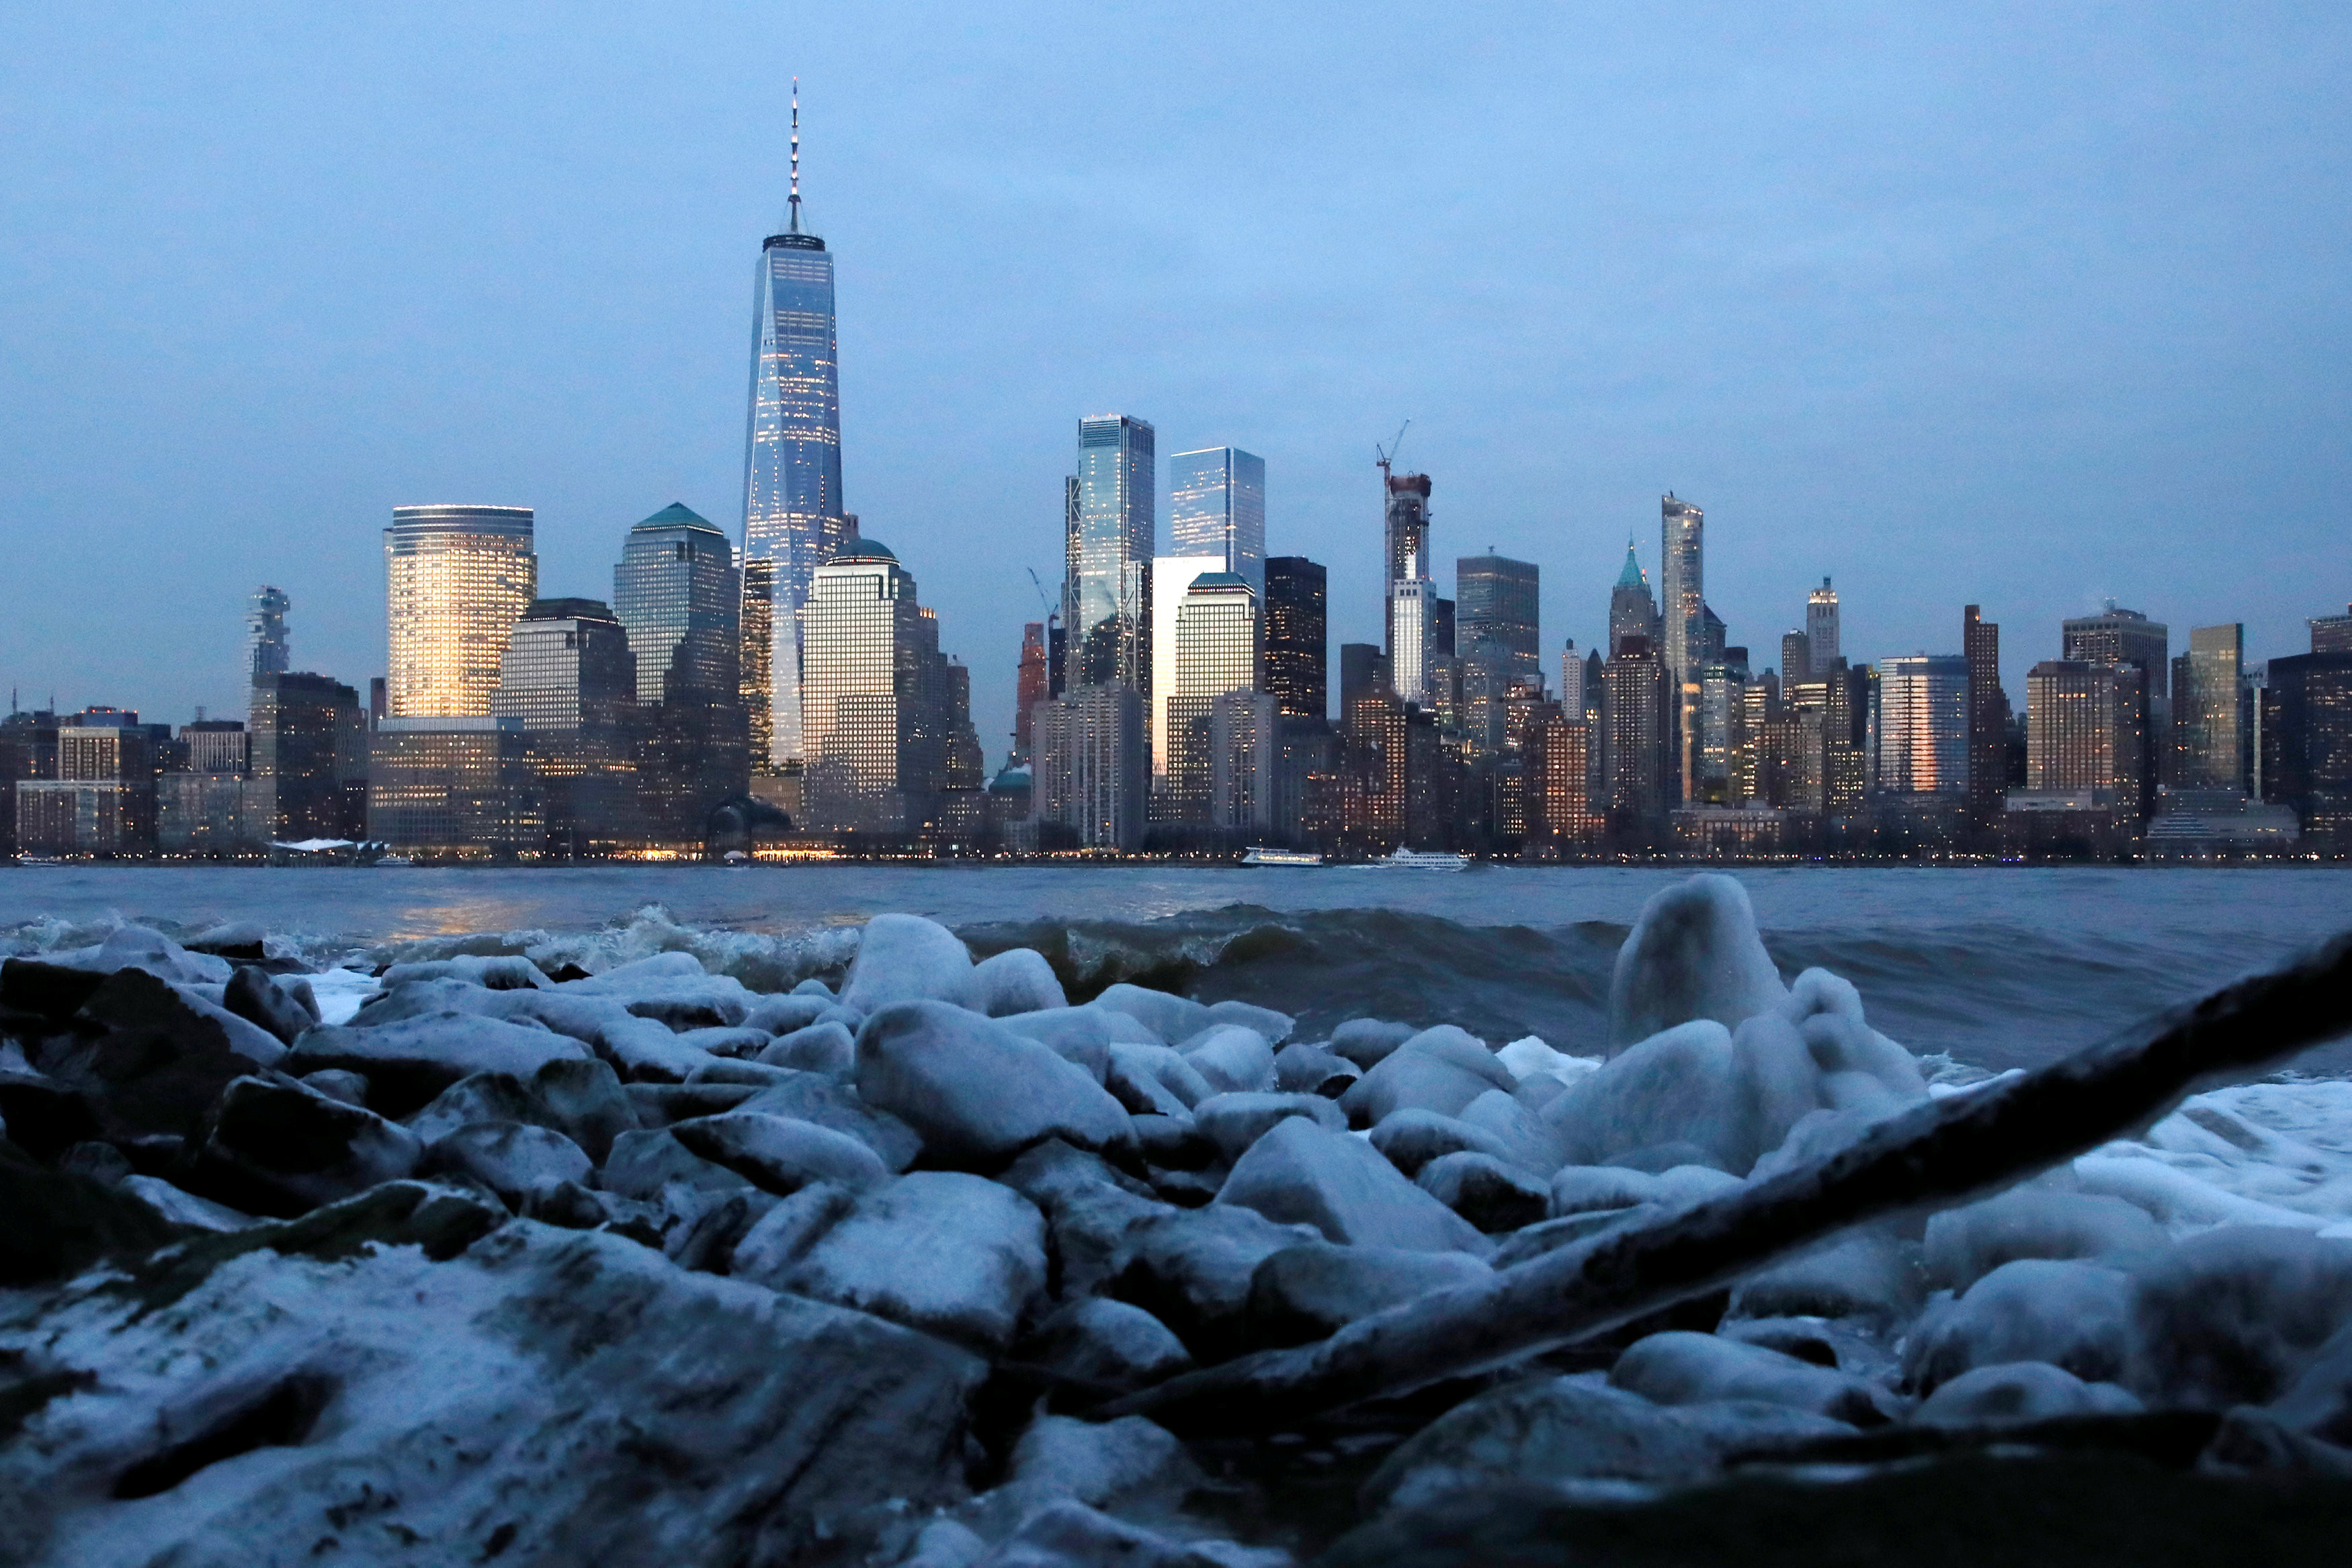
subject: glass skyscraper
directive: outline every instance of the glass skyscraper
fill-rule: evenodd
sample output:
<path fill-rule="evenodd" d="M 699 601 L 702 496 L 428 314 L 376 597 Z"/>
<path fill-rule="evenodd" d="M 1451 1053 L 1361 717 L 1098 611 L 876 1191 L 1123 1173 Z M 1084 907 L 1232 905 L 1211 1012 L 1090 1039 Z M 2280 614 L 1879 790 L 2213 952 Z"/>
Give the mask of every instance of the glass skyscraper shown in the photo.
<path fill-rule="evenodd" d="M 393 524 L 383 534 L 387 568 L 389 664 L 386 706 L 389 716 L 488 716 L 511 628 L 537 592 L 532 511 L 527 507 L 471 506 L 396 506 Z"/>
<path fill-rule="evenodd" d="M 1874 748 L 1873 784 L 1878 790 L 1903 793 L 1966 792 L 1970 779 L 1970 670 L 1967 656 L 1920 654 L 1885 657 L 1877 666 L 1876 707 L 1871 732 Z"/>
<path fill-rule="evenodd" d="M 748 737 L 740 687 L 740 579 L 725 533 L 682 505 L 674 503 L 633 527 L 614 571 L 614 609 L 634 656 L 636 700 L 647 713 L 649 737 L 640 774 L 644 806 L 655 836 L 674 842 L 698 839 L 707 812 L 748 785 Z"/>
<path fill-rule="evenodd" d="M 1145 421 L 1118 413 L 1082 418 L 1079 428 L 1079 465 L 1066 549 L 1066 580 L 1064 621 L 1071 643 L 1069 685 L 1112 685 L 1148 694 L 1150 681 L 1150 569 L 1155 540 L 1156 446 L 1154 428 Z"/>
<path fill-rule="evenodd" d="M 286 673 L 289 668 L 289 647 L 286 620 L 291 599 L 277 587 L 262 586 L 249 596 L 247 617 L 247 679 L 265 674 Z"/>
<path fill-rule="evenodd" d="M 1532 662 L 1531 668 L 1539 669 L 1539 573 L 1538 565 L 1492 554 L 1458 558 L 1456 572 L 1456 648 L 1465 652 L 1479 642 L 1496 643 L 1507 652 Z"/>
<path fill-rule="evenodd" d="M 766 618 L 772 643 L 764 664 L 767 716 L 768 755 L 754 760 L 779 766 L 805 757 L 800 698 L 802 619 L 815 569 L 856 529 L 843 507 L 834 266 L 823 238 L 801 231 L 797 174 L 797 109 L 794 105 L 792 212 L 786 231 L 765 238 L 756 275 L 747 432 L 742 551 L 745 562 L 773 561 L 772 577 L 746 570 L 746 591 L 766 586 L 773 608 L 745 614 L 746 622 Z"/>
<path fill-rule="evenodd" d="M 1262 458 L 1231 446 L 1173 455 L 1170 465 L 1171 553 L 1179 556 L 1218 555 L 1223 560 L 1222 570 L 1244 577 L 1262 598 L 1265 589 L 1265 465 Z"/>

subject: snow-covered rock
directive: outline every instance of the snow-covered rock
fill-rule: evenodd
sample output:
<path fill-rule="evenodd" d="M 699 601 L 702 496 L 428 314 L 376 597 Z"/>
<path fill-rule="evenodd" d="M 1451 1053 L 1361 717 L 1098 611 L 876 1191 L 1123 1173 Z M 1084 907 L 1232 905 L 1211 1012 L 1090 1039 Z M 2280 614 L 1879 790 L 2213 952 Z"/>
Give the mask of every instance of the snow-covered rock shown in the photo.
<path fill-rule="evenodd" d="M 1404 1175 L 1413 1176 L 1432 1160 L 1458 1152 L 1472 1152 L 1508 1160 L 1511 1147 L 1494 1134 L 1474 1127 L 1457 1118 L 1427 1110 L 1411 1107 L 1391 1113 L 1371 1129 L 1368 1141 Z"/>
<path fill-rule="evenodd" d="M 346 1103 L 363 1107 L 367 1104 L 368 1082 L 362 1074 L 339 1069 L 322 1069 L 301 1075 L 301 1082 L 316 1092 Z"/>
<path fill-rule="evenodd" d="M 1097 1296 L 1083 1296 L 1044 1318 L 1016 1350 L 1017 1358 L 1108 1396 L 1149 1386 L 1190 1369 L 1193 1359 L 1174 1333 L 1150 1313 L 1131 1304 Z"/>
<path fill-rule="evenodd" d="M 1892 1331 L 1914 1318 L 1924 1305 L 1927 1292 L 1916 1246 L 1879 1228 L 1863 1228 L 1828 1244 L 1750 1275 L 1734 1290 L 1728 1314 L 1743 1318 L 1805 1317 L 1864 1320 L 1880 1330 Z"/>
<path fill-rule="evenodd" d="M 1926 1228 L 1924 1260 L 1928 1281 L 1935 1287 L 1962 1291 L 2001 1264 L 2022 1259 L 2107 1260 L 2124 1264 L 2136 1255 L 2164 1249 L 2168 1238 L 2144 1211 L 2116 1197 L 2029 1186 L 1930 1217 Z"/>
<path fill-rule="evenodd" d="M 1216 1093 L 1198 1103 L 1192 1113 L 1197 1132 L 1213 1143 L 1226 1163 L 1236 1161 L 1265 1132 L 1282 1120 L 1300 1116 L 1336 1132 L 1346 1132 L 1346 1120 L 1333 1102 L 1316 1095 L 1237 1092 Z"/>
<path fill-rule="evenodd" d="M 1171 993 L 1118 982 L 1108 987 L 1089 1005 L 1131 1017 L 1156 1034 L 1163 1044 L 1186 1044 L 1214 1022 L 1207 1006 Z"/>
<path fill-rule="evenodd" d="M 1132 1146 L 1126 1110 L 1085 1071 L 1043 1045 L 973 1012 L 937 1001 L 892 1003 L 871 1016 L 857 1040 L 856 1087 L 866 1103 L 894 1114 L 918 1131 L 931 1159 L 946 1165 L 993 1171 L 1032 1145 L 1052 1136 L 1095 1152 Z"/>
<path fill-rule="evenodd" d="M 510 1208 L 520 1213 L 565 1183 L 585 1185 L 593 1169 L 587 1155 L 572 1141 L 548 1128 L 510 1121 L 480 1121 L 462 1125 L 436 1139 L 426 1149 L 420 1168 L 423 1174 L 457 1176 L 476 1181 L 498 1195 Z"/>
<path fill-rule="evenodd" d="M 1465 1151 L 1442 1155 L 1423 1166 L 1414 1177 L 1415 1185 L 1482 1231 L 1490 1234 L 1513 1231 L 1547 1218 L 1549 1191 L 1546 1184 L 1512 1164 L 1486 1154 Z"/>
<path fill-rule="evenodd" d="M 1359 1018 L 1343 1021 L 1333 1030 L 1328 1047 L 1333 1053 L 1368 1071 L 1419 1031 L 1409 1023 L 1369 1018 Z"/>
<path fill-rule="evenodd" d="M 118 1189 L 147 1205 L 162 1218 L 172 1225 L 195 1230 L 219 1233 L 243 1229 L 266 1222 L 240 1211 L 187 1192 L 159 1177 L 134 1174 L 124 1178 Z"/>
<path fill-rule="evenodd" d="M 516 1122 L 546 1124 L 550 1121 L 543 1104 L 522 1080 L 509 1072 L 480 1072 L 467 1076 L 444 1090 L 424 1107 L 404 1119 L 404 1124 L 427 1146 L 460 1127 L 474 1123 Z M 304 1077 L 303 1083 L 322 1092 L 328 1092 L 319 1080 L 338 1070 L 325 1070 Z"/>
<path fill-rule="evenodd" d="M 752 1059 L 758 1063 L 810 1071 L 845 1071 L 854 1068 L 856 1057 L 855 1038 L 851 1031 L 838 1021 L 807 1025 L 773 1040 Z"/>
<path fill-rule="evenodd" d="M 1981 1366 L 1943 1384 L 1914 1411 L 1913 1420 L 1929 1426 L 2000 1425 L 2083 1416 L 2135 1414 L 2143 1409 L 2141 1402 L 2119 1385 L 2109 1383 L 2085 1383 L 2063 1369 L 2045 1363 L 2029 1362 Z"/>
<path fill-rule="evenodd" d="M 1046 1045 L 1064 1058 L 1085 1068 L 1099 1082 L 1108 1082 L 1112 1039 L 1111 1019 L 1123 1017 L 1092 1009 L 1073 1009 L 1066 1006 L 1004 1016 L 1000 1021 L 1014 1032 Z"/>
<path fill-rule="evenodd" d="M 221 1004 L 226 1010 L 267 1030 L 282 1044 L 290 1046 L 302 1031 L 320 1021 L 314 997 L 307 1009 L 295 992 L 257 966 L 241 964 L 226 985 Z M 299 996 L 310 995 L 306 983 Z"/>
<path fill-rule="evenodd" d="M 962 940 L 940 924 L 913 915 L 887 914 L 875 916 L 864 928 L 857 951 L 840 992 L 839 1001 L 869 1016 L 893 1003 L 925 1000 L 951 1003 L 961 1007 L 977 1006 L 978 999 L 971 957 Z"/>
<path fill-rule="evenodd" d="M 2304 1361 L 2300 1372 L 2269 1408 L 2275 1418 L 2292 1429 L 2341 1447 L 2352 1448 L 2352 1324 L 2341 1329 Z"/>
<path fill-rule="evenodd" d="M 2084 1261 L 2021 1260 L 1998 1267 L 1977 1281 L 1960 1297 L 1934 1299 L 1906 1337 L 1904 1369 L 1906 1384 L 1923 1395 L 1977 1367 L 2027 1361 L 2050 1362 L 2087 1383 L 2119 1381 L 2128 1361 L 2134 1285 L 2130 1278 L 2116 1270 Z"/>
<path fill-rule="evenodd" d="M 553 982 L 528 957 L 510 955 L 461 955 L 446 958 L 394 964 L 380 978 L 386 988 L 423 980 L 453 979 L 493 990 L 520 989 L 552 989 Z"/>
<path fill-rule="evenodd" d="M 1255 1268 L 1267 1257 L 1284 1249 L 1323 1239 L 1312 1226 L 1279 1224 L 1246 1208 L 1216 1205 L 1194 1210 L 1167 1209 L 1135 1218 L 1126 1228 L 1111 1266 L 1108 1294 L 1142 1308 L 1171 1330 L 1195 1353 L 1213 1356 L 1237 1347 Z"/>
<path fill-rule="evenodd" d="M 1747 892 L 1734 877 L 1704 873 L 1667 887 L 1645 903 L 1615 963 L 1611 984 L 1608 1037 L 1612 1052 L 1696 1019 L 1713 1020 L 1727 1033 L 1748 1017 L 1775 1008 L 1787 995 L 1772 960 L 1759 941 Z"/>
<path fill-rule="evenodd" d="M 887 1182 L 890 1174 L 877 1154 L 852 1135 L 802 1120 L 740 1110 L 674 1124 L 667 1131 L 688 1153 L 730 1169 L 768 1192 L 786 1197 L 814 1181 L 829 1181 L 857 1190 Z"/>
<path fill-rule="evenodd" d="M 1865 1379 L 1813 1364 L 1764 1347 L 1707 1333 L 1673 1331 L 1645 1336 L 1622 1353 L 1609 1373 L 1609 1383 L 1661 1405 L 1685 1405 L 1728 1400 L 1750 1400 L 1783 1406 L 1857 1427 L 1881 1426 L 1900 1416 L 1902 1405 L 1883 1388 Z"/>
<path fill-rule="evenodd" d="M 1181 1053 L 1168 1046 L 1114 1040 L 1109 1048 L 1104 1085 L 1133 1113 L 1143 1114 L 1189 1111 L 1218 1092 Z"/>
<path fill-rule="evenodd" d="M 2137 1267 L 2127 1385 L 2154 1404 L 2223 1408 L 2234 1404 L 2264 1404 L 2284 1393 L 2324 1343 L 2352 1321 L 2352 1239 L 2329 1239 L 2274 1227 L 2231 1226 L 2192 1237 Z"/>
<path fill-rule="evenodd" d="M 1696 1147 L 1728 1172 L 1743 1173 L 1754 1164 L 1756 1138 L 1737 1071 L 1731 1034 L 1722 1023 L 1705 1018 L 1688 1020 L 1622 1049 L 1600 1070 L 1545 1105 L 1540 1117 L 1555 1133 L 1572 1165 L 1601 1165 L 1645 1147 L 1677 1145 Z"/>
<path fill-rule="evenodd" d="M 1208 1015 L 1211 1024 L 1234 1024 L 1251 1029 L 1275 1046 L 1279 1047 L 1288 1039 L 1297 1023 L 1292 1016 L 1275 1009 L 1234 999 L 1228 999 L 1208 1004 Z"/>
<path fill-rule="evenodd" d="M 828 990 L 816 995 L 789 994 L 761 996 L 746 1014 L 742 1027 L 761 1030 L 776 1036 L 789 1035 L 814 1023 L 820 1015 L 835 1001 Z"/>
<path fill-rule="evenodd" d="M 748 1177 L 724 1166 L 693 1154 L 676 1137 L 674 1127 L 627 1132 L 617 1138 L 598 1176 L 602 1186 L 610 1192 L 643 1202 L 659 1202 L 666 1189 L 675 1185 L 702 1191 L 724 1193 L 752 1186 Z"/>
<path fill-rule="evenodd" d="M 1281 1048 L 1276 1054 L 1276 1088 L 1282 1092 L 1316 1093 L 1335 1099 L 1360 1076 L 1360 1071 L 1322 1046 L 1296 1040 Z"/>
<path fill-rule="evenodd" d="M 971 1006 L 992 1017 L 1068 1008 L 1067 998 L 1049 961 L 1034 949 L 1016 948 L 998 953 L 972 967 Z"/>
<path fill-rule="evenodd" d="M 1322 1338 L 1360 1318 L 1433 1291 L 1483 1281 L 1493 1272 L 1485 1262 L 1466 1253 L 1339 1245 L 1319 1241 L 1286 1247 L 1264 1258 L 1251 1273 L 1246 1307 L 1249 1339 L 1259 1345 L 1297 1344 Z"/>
<path fill-rule="evenodd" d="M 286 1070 L 296 1073 L 335 1067 L 365 1074 L 370 1082 L 375 1110 L 400 1116 L 415 1111 L 458 1080 L 477 1072 L 505 1072 L 527 1078 L 551 1061 L 587 1061 L 593 1053 L 582 1042 L 547 1029 L 452 1011 L 423 1016 L 368 1028 L 320 1026 L 306 1032 L 285 1058 Z"/>
<path fill-rule="evenodd" d="M 192 1183 L 202 1195 L 245 1212 L 293 1216 L 414 1172 L 422 1155 L 422 1145 L 413 1133 L 362 1108 L 341 1103 L 291 1080 L 246 1077 L 230 1083 L 211 1115 Z"/>
<path fill-rule="evenodd" d="M 1054 1138 L 1029 1149 L 997 1178 L 1037 1207 L 1047 1217 L 1055 1293 L 1066 1300 L 1097 1290 L 1114 1270 L 1123 1240 L 1133 1224 L 1173 1212 L 1139 1184 L 1123 1176 L 1100 1158 Z"/>
<path fill-rule="evenodd" d="M 1384 1056 L 1340 1096 L 1339 1104 L 1357 1126 L 1375 1126 L 1397 1112 L 1417 1108 L 1454 1118 L 1489 1089 L 1509 1089 L 1516 1082 L 1475 1037 L 1447 1025 L 1416 1033 Z"/>
<path fill-rule="evenodd" d="M 1710 1167 L 1693 1166 L 1678 1166 L 1655 1174 L 1611 1166 L 1570 1166 L 1555 1173 L 1550 1183 L 1550 1213 L 1556 1218 L 1599 1210 L 1621 1210 L 1631 1205 L 1654 1205 L 1664 1207 L 1687 1207 L 1739 1186 L 1738 1180 Z"/>
<path fill-rule="evenodd" d="M 165 981 L 182 985 L 223 984 L 230 978 L 234 968 L 228 960 L 200 953 L 193 953 L 152 928 L 127 924 L 114 928 L 101 942 L 92 947 L 46 954 L 47 962 L 61 967 L 106 973 L 136 968 Z"/>
<path fill-rule="evenodd" d="M 1213 1024 L 1181 1048 L 1182 1058 L 1218 1092 L 1271 1092 L 1276 1081 L 1274 1051 L 1265 1037 L 1255 1030 L 1240 1025 Z"/>
<path fill-rule="evenodd" d="M 1248 1207 L 1276 1222 L 1311 1224 L 1331 1241 L 1424 1250 L 1486 1251 L 1486 1242 L 1472 1226 L 1399 1174 L 1396 1168 L 1363 1140 L 1293 1117 L 1272 1126 L 1237 1162 L 1219 1191 L 1214 1206 Z"/>
<path fill-rule="evenodd" d="M 922 1150 L 922 1137 L 898 1117 L 866 1103 L 854 1090 L 826 1075 L 804 1073 L 759 1090 L 725 1108 L 789 1117 L 845 1134 L 870 1147 L 893 1173 L 907 1170 Z"/>
<path fill-rule="evenodd" d="M 1518 1092 L 1496 1089 L 1480 1095 L 1461 1112 L 1459 1120 L 1465 1124 L 1491 1135 L 1504 1146 L 1501 1157 L 1537 1178 L 1547 1178 L 1567 1162 L 1564 1145 L 1553 1130 L 1517 1097 Z"/>
<path fill-rule="evenodd" d="M 1016 1443 L 1008 1464 L 1008 1483 L 1056 1492 L 1094 1507 L 1131 1506 L 1149 1498 L 1170 1508 L 1205 1479 L 1173 1434 L 1138 1416 L 1098 1424 L 1048 1414 L 1034 1420 Z"/>

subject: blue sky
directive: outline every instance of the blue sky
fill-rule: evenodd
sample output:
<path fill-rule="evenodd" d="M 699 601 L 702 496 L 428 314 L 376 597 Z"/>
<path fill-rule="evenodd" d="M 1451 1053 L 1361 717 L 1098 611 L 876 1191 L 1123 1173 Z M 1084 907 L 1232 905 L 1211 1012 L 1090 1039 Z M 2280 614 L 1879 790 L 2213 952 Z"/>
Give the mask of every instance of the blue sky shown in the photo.
<path fill-rule="evenodd" d="M 846 497 L 916 573 L 972 681 L 984 742 L 1001 750 L 1031 566 L 1052 582 L 1078 415 L 1115 409 L 1153 421 L 1162 453 L 1230 441 L 1267 459 L 1269 548 L 1330 566 L 1334 642 L 1375 637 L 1380 507 L 1372 448 L 1410 417 L 1405 463 L 1431 473 L 1439 560 L 1493 546 L 1542 566 L 1546 643 L 1596 637 L 1629 531 L 1654 571 L 1662 490 L 1707 508 L 1707 598 L 1764 664 L 1824 572 L 1842 591 L 1850 654 L 1957 651 L 1964 601 L 2000 622 L 2012 695 L 2067 616 L 2113 597 L 2174 627 L 2242 619 L 2256 657 L 2304 649 L 2303 620 L 2352 600 L 2352 12 L 2337 5 L 2242 5 L 1284 6 L 405 5 L 16 6 L 0 32 L 0 678 L 35 702 L 239 712 L 242 596 L 265 580 L 292 594 L 296 664 L 362 683 L 383 668 L 382 527 L 404 501 L 488 501 L 538 508 L 542 591 L 604 596 L 625 528 L 674 498 L 738 528 L 751 267 L 783 206 L 786 79 L 803 78 L 807 212 L 837 253 Z"/>

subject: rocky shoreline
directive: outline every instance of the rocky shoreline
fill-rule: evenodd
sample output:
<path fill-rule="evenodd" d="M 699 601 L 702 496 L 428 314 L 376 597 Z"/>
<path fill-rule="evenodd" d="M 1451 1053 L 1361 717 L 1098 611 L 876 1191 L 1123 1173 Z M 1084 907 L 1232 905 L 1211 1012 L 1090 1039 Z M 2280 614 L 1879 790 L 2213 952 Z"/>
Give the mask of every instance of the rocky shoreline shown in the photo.
<path fill-rule="evenodd" d="M 2061 1072 L 1936 1082 L 1835 975 L 1776 973 L 1736 883 L 1703 875 L 1654 898 L 1618 957 L 1605 1057 L 1361 1018 L 1310 1042 L 1277 1010 L 1116 984 L 1076 1007 L 1045 956 L 1020 948 L 977 962 L 952 932 L 909 915 L 877 917 L 840 979 L 763 995 L 677 951 L 588 974 L 491 956 L 394 965 L 345 1022 L 250 933 L 190 948 L 128 925 L 95 947 L 0 965 L 0 1525 L 26 1563 L 1167 1563 L 1799 1561 L 1773 1519 L 1807 1509 L 1872 1552 L 1979 1535 L 2021 1560 L 2158 1561 L 2132 1529 L 2058 1505 L 2119 1490 L 2199 1521 L 2148 1539 L 2264 1541 L 2271 1563 L 2327 1542 L 2352 1499 L 2352 1228 L 2323 1201 L 2264 1201 L 2196 1176 L 2196 1159 L 2298 1161 L 2249 1091 L 2180 1096 L 2342 1030 L 2343 968 L 2312 969 Z M 2165 1163 L 2085 1150 L 2147 1124 Z M 2304 1188 L 2340 1183 L 2323 1139 Z M 1985 1537 L 1988 1489 L 2021 1509 Z"/>

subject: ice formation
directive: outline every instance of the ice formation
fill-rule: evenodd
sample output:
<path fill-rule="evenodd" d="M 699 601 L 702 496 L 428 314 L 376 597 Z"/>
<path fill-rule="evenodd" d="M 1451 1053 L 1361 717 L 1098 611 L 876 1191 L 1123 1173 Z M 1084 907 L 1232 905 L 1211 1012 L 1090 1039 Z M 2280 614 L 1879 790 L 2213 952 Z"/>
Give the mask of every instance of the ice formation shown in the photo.
<path fill-rule="evenodd" d="M 522 953 L 428 945 L 383 972 L 269 973 L 133 926 L 0 971 L 0 1536 L 28 1563 L 347 1562 L 1280 1564 L 1323 1543 L 1272 1495 L 1251 1523 L 1234 1513 L 1231 1427 L 1357 1469 L 1360 1517 L 1408 1532 L 1478 1496 L 1631 1499 L 1708 1484 L 1749 1466 L 1834 1465 L 1848 1477 L 1937 1453 L 2187 1443 L 2179 1465 L 2352 1474 L 2352 1084 L 2282 1078 L 2199 1093 L 2136 1134 L 2006 1168 L 1989 1131 L 2024 1078 L 1954 1088 L 1870 1026 L 1855 988 L 1818 969 L 1782 982 L 1736 882 L 1698 876 L 1651 901 L 1617 960 L 1607 1038 L 1584 1051 L 1366 1018 L 1305 1040 L 1284 1012 L 1118 984 L 1075 1007 L 1045 956 L 1020 948 L 977 962 L 952 932 L 912 915 L 875 919 L 834 991 L 646 915 L 601 948 L 545 937 Z M 1909 1204 L 1840 1207 L 1854 1180 L 1906 1160 L 1941 1176 Z M 1319 1425 L 1344 1401 L 1382 1414 Z"/>

